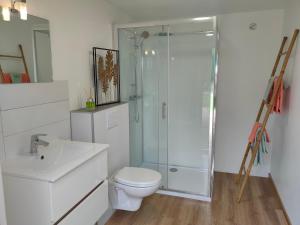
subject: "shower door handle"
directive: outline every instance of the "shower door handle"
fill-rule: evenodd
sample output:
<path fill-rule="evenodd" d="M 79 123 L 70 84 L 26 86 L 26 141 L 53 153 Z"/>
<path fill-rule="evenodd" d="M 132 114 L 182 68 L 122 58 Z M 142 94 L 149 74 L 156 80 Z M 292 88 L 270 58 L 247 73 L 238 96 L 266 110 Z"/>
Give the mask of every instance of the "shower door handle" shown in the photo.
<path fill-rule="evenodd" d="M 166 119 L 167 115 L 167 104 L 168 103 L 164 102 L 162 104 L 162 119 Z"/>

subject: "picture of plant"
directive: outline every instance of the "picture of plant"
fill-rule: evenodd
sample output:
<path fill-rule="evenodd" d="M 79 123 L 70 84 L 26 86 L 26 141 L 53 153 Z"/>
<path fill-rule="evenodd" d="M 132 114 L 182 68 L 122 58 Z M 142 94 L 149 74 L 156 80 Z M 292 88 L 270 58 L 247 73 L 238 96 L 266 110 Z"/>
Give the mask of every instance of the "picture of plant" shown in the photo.
<path fill-rule="evenodd" d="M 96 103 L 98 105 L 104 105 L 114 103 L 120 102 L 119 92 L 120 94 L 120 86 L 119 79 L 120 81 L 119 59 L 118 61 L 119 53 L 117 50 L 99 48 L 93 47 L 94 74 Z"/>

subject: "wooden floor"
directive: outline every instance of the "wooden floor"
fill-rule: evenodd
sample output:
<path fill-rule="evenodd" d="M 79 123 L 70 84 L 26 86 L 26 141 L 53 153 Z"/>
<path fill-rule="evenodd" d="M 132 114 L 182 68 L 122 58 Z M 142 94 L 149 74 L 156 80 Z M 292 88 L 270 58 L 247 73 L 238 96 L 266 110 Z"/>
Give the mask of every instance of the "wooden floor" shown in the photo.
<path fill-rule="evenodd" d="M 209 203 L 193 200 L 156 194 L 145 199 L 139 211 L 135 212 L 117 211 L 105 225 L 287 225 L 280 203 L 270 179 L 264 178 L 251 177 L 246 189 L 244 196 L 240 204 L 236 203 L 237 188 L 235 184 L 235 175 L 222 173 L 215 173 L 213 201 Z"/>

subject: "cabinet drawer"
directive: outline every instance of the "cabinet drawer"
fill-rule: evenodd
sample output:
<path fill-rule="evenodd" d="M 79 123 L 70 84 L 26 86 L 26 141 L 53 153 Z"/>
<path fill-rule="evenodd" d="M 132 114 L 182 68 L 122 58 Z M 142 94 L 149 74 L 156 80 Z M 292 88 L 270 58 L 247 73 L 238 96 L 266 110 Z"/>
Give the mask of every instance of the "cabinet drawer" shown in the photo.
<path fill-rule="evenodd" d="M 58 220 L 83 198 L 94 188 L 102 181 L 106 179 L 107 175 L 107 152 L 105 151 L 94 157 L 71 172 L 54 183 L 50 184 L 50 190 L 52 198 L 52 202 L 51 221 L 54 222 Z"/>
<path fill-rule="evenodd" d="M 106 180 L 100 187 L 99 187 L 88 197 L 79 205 L 65 218 L 57 225 L 94 225 L 100 218 L 105 212 L 108 208 L 108 184 Z"/>

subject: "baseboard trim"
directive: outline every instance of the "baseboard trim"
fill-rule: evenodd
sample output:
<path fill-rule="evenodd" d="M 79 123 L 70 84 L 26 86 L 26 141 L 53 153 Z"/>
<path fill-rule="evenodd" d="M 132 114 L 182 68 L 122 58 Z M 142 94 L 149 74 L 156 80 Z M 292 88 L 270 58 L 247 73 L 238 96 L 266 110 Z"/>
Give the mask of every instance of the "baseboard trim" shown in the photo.
<path fill-rule="evenodd" d="M 270 179 L 272 184 L 274 188 L 276 193 L 281 205 L 284 215 L 288 224 L 288 225 L 292 225 L 291 221 L 284 206 L 283 202 L 279 194 L 278 190 L 272 177 L 271 173 L 269 173 L 269 179 Z"/>

